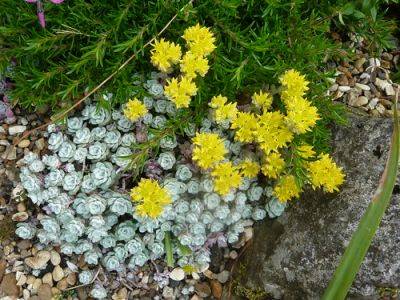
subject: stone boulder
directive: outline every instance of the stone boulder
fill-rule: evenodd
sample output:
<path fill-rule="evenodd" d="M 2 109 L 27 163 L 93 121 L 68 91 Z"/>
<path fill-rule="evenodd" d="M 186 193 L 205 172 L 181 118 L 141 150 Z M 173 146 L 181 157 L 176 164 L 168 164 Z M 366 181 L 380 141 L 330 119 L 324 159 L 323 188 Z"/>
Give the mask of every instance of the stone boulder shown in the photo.
<path fill-rule="evenodd" d="M 392 130 L 392 120 L 351 115 L 348 126 L 334 128 L 333 153 L 336 162 L 343 167 L 347 178 L 339 194 L 331 195 L 310 191 L 306 192 L 301 199 L 293 201 L 282 216 L 274 220 L 267 220 L 256 225 L 254 238 L 236 268 L 236 281 L 240 290 L 255 291 L 259 294 L 265 292 L 274 298 L 295 299 L 319 299 L 331 278 L 346 247 L 373 195 L 385 166 Z M 375 300 L 379 287 L 400 288 L 400 191 L 398 183 L 394 190 L 391 203 L 351 289 L 350 295 Z"/>

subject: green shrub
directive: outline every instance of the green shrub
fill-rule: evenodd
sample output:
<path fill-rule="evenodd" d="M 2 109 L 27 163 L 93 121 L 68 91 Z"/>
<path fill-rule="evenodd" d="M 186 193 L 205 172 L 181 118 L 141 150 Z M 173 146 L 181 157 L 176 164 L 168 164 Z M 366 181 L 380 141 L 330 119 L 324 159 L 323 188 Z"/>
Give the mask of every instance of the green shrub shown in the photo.
<path fill-rule="evenodd" d="M 178 11 L 177 17 L 162 35 L 174 40 L 181 34 L 182 29 L 199 22 L 212 28 L 218 40 L 218 47 L 211 58 L 212 65 L 209 76 L 201 84 L 195 103 L 197 112 L 214 95 L 221 93 L 241 103 L 249 101 L 250 95 L 267 84 L 276 84 L 278 75 L 289 69 L 293 68 L 306 75 L 309 81 L 313 82 L 311 99 L 319 109 L 323 120 L 310 138 L 320 140 L 321 147 L 327 146 L 328 136 L 325 124 L 339 118 L 338 109 L 323 95 L 329 83 L 327 79 L 328 73 L 324 72 L 324 62 L 336 54 L 344 55 L 329 37 L 330 27 L 344 1 L 310 1 L 296 0 L 290 1 L 270 0 L 266 1 L 252 0 L 212 0 L 196 1 L 187 6 L 188 1 L 94 0 L 67 0 L 60 5 L 45 2 L 47 29 L 41 29 L 37 20 L 35 6 L 24 1 L 4 0 L 0 3 L 2 15 L 0 22 L 0 72 L 4 70 L 12 58 L 17 63 L 14 72 L 15 89 L 11 93 L 10 97 L 24 107 L 38 107 L 49 104 L 55 111 L 62 107 L 67 107 L 101 82 L 133 54 L 137 52 L 137 57 L 107 83 L 101 91 L 114 93 L 112 104 L 125 102 L 134 90 L 132 75 L 137 72 L 149 71 L 148 49 L 143 50 L 142 46 L 159 32 Z"/>

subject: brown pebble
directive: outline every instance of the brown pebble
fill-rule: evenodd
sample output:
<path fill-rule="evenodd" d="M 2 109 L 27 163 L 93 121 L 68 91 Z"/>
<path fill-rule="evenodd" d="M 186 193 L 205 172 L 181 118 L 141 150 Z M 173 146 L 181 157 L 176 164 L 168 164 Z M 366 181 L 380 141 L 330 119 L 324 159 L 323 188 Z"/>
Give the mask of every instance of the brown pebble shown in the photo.
<path fill-rule="evenodd" d="M 51 300 L 52 298 L 52 293 L 51 286 L 47 284 L 42 284 L 38 289 L 37 293 L 40 300 Z"/>
<path fill-rule="evenodd" d="M 68 278 L 66 278 L 69 285 L 72 286 L 76 284 L 77 278 L 76 273 L 71 273 L 66 277 Z"/>
<path fill-rule="evenodd" d="M 23 140 L 18 143 L 18 147 L 21 148 L 25 148 L 29 147 L 30 143 L 30 141 L 26 139 L 24 140 Z"/>
<path fill-rule="evenodd" d="M 57 288 L 62 291 L 68 288 L 68 283 L 66 278 L 63 279 L 57 283 Z"/>
<path fill-rule="evenodd" d="M 195 290 L 197 295 L 204 298 L 209 297 L 211 294 L 211 289 L 208 283 L 206 282 L 200 282 L 195 284 Z"/>
<path fill-rule="evenodd" d="M 20 202 L 22 203 L 18 203 L 17 208 L 18 212 L 24 212 L 26 211 L 26 207 L 24 203 Z"/>
<path fill-rule="evenodd" d="M 221 299 L 222 295 L 222 287 L 221 283 L 216 280 L 212 280 L 210 283 L 212 292 L 212 294 L 215 298 L 220 299 Z"/>
<path fill-rule="evenodd" d="M 27 212 L 17 212 L 19 213 L 15 213 L 12 217 L 12 220 L 16 222 L 22 222 L 27 220 L 29 216 Z"/>

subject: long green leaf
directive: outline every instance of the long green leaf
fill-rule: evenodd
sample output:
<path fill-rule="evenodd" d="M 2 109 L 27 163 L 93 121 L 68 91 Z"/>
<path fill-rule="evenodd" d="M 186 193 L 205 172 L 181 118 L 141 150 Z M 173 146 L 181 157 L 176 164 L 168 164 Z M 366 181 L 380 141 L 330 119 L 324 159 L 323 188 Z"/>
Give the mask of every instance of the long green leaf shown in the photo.
<path fill-rule="evenodd" d="M 324 294 L 322 299 L 327 300 L 340 300 L 345 298 L 362 263 L 382 218 L 389 204 L 396 179 L 399 159 L 400 146 L 399 127 L 399 121 L 397 111 L 397 106 L 398 92 L 397 90 L 394 108 L 394 127 L 389 154 L 385 169 L 380 180 L 379 185 L 371 202 L 368 207 L 359 224 L 357 229 L 353 235 L 351 240 L 335 272 L 334 276 Z"/>

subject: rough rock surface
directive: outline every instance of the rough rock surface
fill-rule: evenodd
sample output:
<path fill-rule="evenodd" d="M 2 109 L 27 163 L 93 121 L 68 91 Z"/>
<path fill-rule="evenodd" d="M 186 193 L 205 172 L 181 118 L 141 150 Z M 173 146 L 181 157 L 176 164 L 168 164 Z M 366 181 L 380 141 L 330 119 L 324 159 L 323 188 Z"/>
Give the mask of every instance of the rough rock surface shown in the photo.
<path fill-rule="evenodd" d="M 265 221 L 256 226 L 254 239 L 240 262 L 236 276 L 242 287 L 254 290 L 266 291 L 275 298 L 294 299 L 319 299 L 327 285 L 349 240 L 375 191 L 386 161 L 392 128 L 392 120 L 357 116 L 350 116 L 348 128 L 334 128 L 335 135 L 333 145 L 335 159 L 344 169 L 348 179 L 338 195 L 327 195 L 310 192 L 306 193 L 302 199 L 293 202 L 291 207 L 278 219 Z M 380 287 L 400 288 L 400 190 L 397 184 L 389 207 L 350 292 L 354 296 L 376 296 Z"/>

